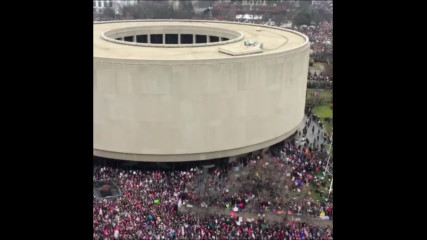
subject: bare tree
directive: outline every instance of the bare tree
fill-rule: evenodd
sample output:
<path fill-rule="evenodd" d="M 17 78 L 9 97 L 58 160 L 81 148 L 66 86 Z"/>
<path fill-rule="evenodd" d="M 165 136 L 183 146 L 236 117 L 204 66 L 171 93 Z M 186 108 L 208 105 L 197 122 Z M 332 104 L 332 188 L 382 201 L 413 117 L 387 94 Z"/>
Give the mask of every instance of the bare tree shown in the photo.
<path fill-rule="evenodd" d="M 195 15 L 194 9 L 192 3 L 188 1 L 184 1 L 179 5 L 181 6 L 177 9 L 173 11 L 174 17 L 174 18 L 181 19 L 192 19 Z"/>
<path fill-rule="evenodd" d="M 108 19 L 115 19 L 115 16 L 116 14 L 113 8 L 105 8 L 103 12 L 103 16 Z"/>

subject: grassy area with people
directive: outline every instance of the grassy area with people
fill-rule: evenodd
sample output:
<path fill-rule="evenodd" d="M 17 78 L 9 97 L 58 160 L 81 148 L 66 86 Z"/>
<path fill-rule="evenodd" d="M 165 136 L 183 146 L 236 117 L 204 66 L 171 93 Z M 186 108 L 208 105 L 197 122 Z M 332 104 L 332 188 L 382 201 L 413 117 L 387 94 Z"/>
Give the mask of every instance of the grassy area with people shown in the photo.
<path fill-rule="evenodd" d="M 313 106 L 312 112 L 319 117 L 327 133 L 330 134 L 332 133 L 332 121 L 330 121 L 324 120 L 326 119 L 330 119 L 332 120 L 333 116 L 333 111 L 332 106 L 333 98 L 332 91 L 319 90 L 313 89 L 308 89 L 307 92 L 307 104 Z"/>

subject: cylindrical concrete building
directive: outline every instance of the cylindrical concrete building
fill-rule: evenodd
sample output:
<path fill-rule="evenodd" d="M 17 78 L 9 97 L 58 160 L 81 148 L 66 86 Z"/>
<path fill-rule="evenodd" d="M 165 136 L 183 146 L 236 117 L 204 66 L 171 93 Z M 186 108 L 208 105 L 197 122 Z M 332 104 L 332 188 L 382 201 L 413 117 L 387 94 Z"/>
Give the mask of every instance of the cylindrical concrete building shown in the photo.
<path fill-rule="evenodd" d="M 94 156 L 126 160 L 158 162 L 192 161 L 235 156 L 264 148 L 281 141 L 293 134 L 303 120 L 309 59 L 309 42 L 307 37 L 297 32 L 274 27 L 230 22 L 181 20 L 152 20 L 99 23 L 94 24 Z"/>

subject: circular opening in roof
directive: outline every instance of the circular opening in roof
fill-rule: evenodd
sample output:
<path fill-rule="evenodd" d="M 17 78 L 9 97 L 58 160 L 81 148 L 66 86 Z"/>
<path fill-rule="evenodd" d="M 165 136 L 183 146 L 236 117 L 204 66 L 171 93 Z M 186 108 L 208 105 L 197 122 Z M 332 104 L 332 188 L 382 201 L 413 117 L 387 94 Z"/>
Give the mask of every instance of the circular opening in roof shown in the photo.
<path fill-rule="evenodd" d="M 136 46 L 163 47 L 196 47 L 218 45 L 226 44 L 236 42 L 243 39 L 243 34 L 237 31 L 211 27 L 189 26 L 184 26 L 170 25 L 168 26 L 153 26 L 137 27 L 121 28 L 112 30 L 102 33 L 101 37 L 105 40 L 116 43 Z"/>

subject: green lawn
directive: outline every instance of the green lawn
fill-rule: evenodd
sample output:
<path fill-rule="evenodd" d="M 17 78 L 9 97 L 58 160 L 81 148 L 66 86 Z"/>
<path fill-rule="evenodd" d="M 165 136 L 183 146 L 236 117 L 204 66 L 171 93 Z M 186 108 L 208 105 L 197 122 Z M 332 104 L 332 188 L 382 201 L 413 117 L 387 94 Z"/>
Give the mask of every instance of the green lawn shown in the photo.
<path fill-rule="evenodd" d="M 304 191 L 303 195 L 306 197 L 309 190 L 311 193 L 311 197 L 315 200 L 323 201 L 323 198 L 327 198 L 328 194 L 328 190 L 330 186 L 331 181 L 325 176 L 324 177 L 325 187 L 318 187 L 314 185 L 311 185 L 305 188 Z M 322 172 L 318 172 L 320 173 L 316 173 L 315 176 L 320 177 L 324 176 Z M 315 189 L 316 189 L 320 190 L 323 194 L 323 197 L 321 197 L 320 193 L 316 193 Z"/>
<path fill-rule="evenodd" d="M 307 89 L 307 98 L 308 98 L 312 97 L 312 93 L 315 91 L 317 91 L 318 94 L 322 96 L 325 96 L 326 97 L 328 101 L 332 100 L 332 92 L 330 91 L 323 91 L 312 89 Z"/>
<path fill-rule="evenodd" d="M 330 91 L 323 91 L 312 89 L 308 89 L 307 92 L 307 99 L 313 99 L 317 97 L 312 96 L 312 93 L 317 90 L 318 96 L 316 96 L 322 98 L 321 105 L 317 106 L 313 108 L 312 112 L 320 117 L 325 129 L 329 135 L 332 131 L 332 124 L 328 123 L 323 120 L 325 118 L 332 118 L 333 116 L 333 111 L 330 107 L 330 103 L 327 103 L 332 101 L 332 92 Z"/>
<path fill-rule="evenodd" d="M 324 199 L 320 196 L 320 193 L 316 193 L 315 191 L 311 191 L 311 196 L 314 200 L 321 201 Z"/>
<path fill-rule="evenodd" d="M 329 144 L 325 144 L 325 149 L 329 151 L 329 147 L 330 149 L 330 153 L 332 156 L 333 150 L 333 144 L 331 147 Z"/>
<path fill-rule="evenodd" d="M 331 110 L 329 103 L 328 105 L 324 105 L 318 106 L 313 108 L 313 113 L 317 115 L 321 118 L 332 118 L 332 108 Z"/>
<path fill-rule="evenodd" d="M 320 63 L 316 62 L 314 63 L 313 64 L 313 68 L 317 70 L 322 70 L 322 72 L 325 68 L 323 63 Z"/>
<path fill-rule="evenodd" d="M 318 106 L 313 108 L 312 112 L 320 117 L 325 129 L 329 135 L 332 131 L 332 124 L 324 121 L 324 118 L 331 118 L 333 117 L 332 110 L 329 105 L 324 105 Z"/>

